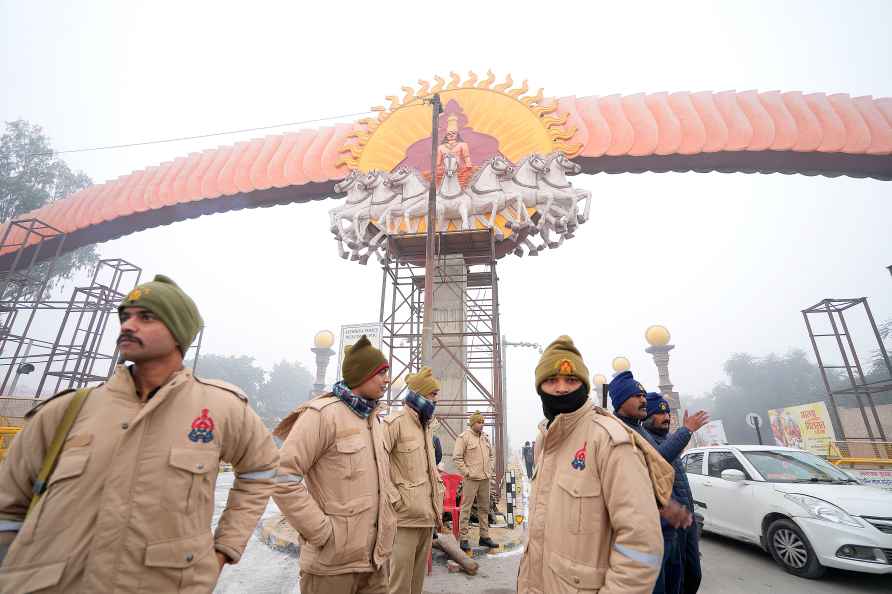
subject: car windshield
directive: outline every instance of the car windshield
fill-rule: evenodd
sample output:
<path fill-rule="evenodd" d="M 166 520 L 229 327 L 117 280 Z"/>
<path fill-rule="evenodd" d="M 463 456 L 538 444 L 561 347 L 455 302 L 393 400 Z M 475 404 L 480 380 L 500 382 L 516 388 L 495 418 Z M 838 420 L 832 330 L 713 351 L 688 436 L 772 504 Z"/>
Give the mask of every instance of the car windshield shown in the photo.
<path fill-rule="evenodd" d="M 768 482 L 791 483 L 832 483 L 836 484 L 851 483 L 858 483 L 854 479 L 824 460 L 810 453 L 793 451 L 748 451 L 742 453 L 746 458 Z"/>

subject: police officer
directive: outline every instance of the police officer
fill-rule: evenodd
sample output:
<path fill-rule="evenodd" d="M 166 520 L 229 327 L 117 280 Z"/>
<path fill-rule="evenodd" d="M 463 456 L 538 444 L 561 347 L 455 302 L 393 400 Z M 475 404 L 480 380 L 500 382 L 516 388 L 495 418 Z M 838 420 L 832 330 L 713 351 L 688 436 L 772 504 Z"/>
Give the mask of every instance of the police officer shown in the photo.
<path fill-rule="evenodd" d="M 535 371 L 535 386 L 541 399 L 545 419 L 540 425 L 535 450 L 535 463 L 529 507 L 529 534 L 519 571 L 517 591 L 526 594 L 556 594 L 586 592 L 605 594 L 647 594 L 651 592 L 660 569 L 662 550 L 657 502 L 668 502 L 673 474 L 671 467 L 637 435 L 606 411 L 594 406 L 589 398 L 589 373 L 570 336 L 561 336 L 549 345 L 541 357 Z"/>
<path fill-rule="evenodd" d="M 436 463 L 431 425 L 440 386 L 429 367 L 424 367 L 416 374 L 410 374 L 406 379 L 407 392 L 402 410 L 384 420 L 385 447 L 390 454 L 391 479 L 400 495 L 395 507 L 397 518 L 397 531 L 391 564 L 390 594 L 422 594 L 426 569 L 426 562 L 431 549 L 433 531 L 442 529 L 442 515 L 444 488 Z"/>
<path fill-rule="evenodd" d="M 491 480 L 494 475 L 494 451 L 487 435 L 483 430 L 485 421 L 482 413 L 476 412 L 469 416 L 469 428 L 459 435 L 455 442 L 453 452 L 453 462 L 463 477 L 462 486 L 463 498 L 460 516 L 460 547 L 466 551 L 470 550 L 468 537 L 471 509 L 476 499 L 479 525 L 479 545 L 490 548 L 497 548 L 497 544 L 489 537 L 489 515 L 491 504 Z"/>
<path fill-rule="evenodd" d="M 282 513 L 301 536 L 300 581 L 302 594 L 386 594 L 388 590 L 388 564 L 392 552 L 396 527 L 393 505 L 400 498 L 391 482 L 389 457 L 385 448 L 384 429 L 377 412 L 379 402 L 389 381 L 387 360 L 365 335 L 347 350 L 342 365 L 342 380 L 335 383 L 332 392 L 304 403 L 282 421 L 273 434 L 285 440 L 281 452 L 281 463 L 274 498 Z"/>
<path fill-rule="evenodd" d="M 616 376 L 609 385 L 609 393 L 617 416 L 630 428 L 645 439 L 668 462 L 678 455 L 668 451 L 671 445 L 665 444 L 661 447 L 643 427 L 642 422 L 647 414 L 646 390 L 643 385 L 636 381 L 631 371 L 624 371 Z M 679 495 L 676 491 L 673 482 L 672 500 L 660 510 L 664 547 L 664 554 L 660 572 L 653 591 L 656 594 L 677 593 L 680 585 L 677 581 L 670 581 L 668 577 L 670 566 L 679 564 L 678 537 L 677 528 L 686 528 L 692 524 L 693 517 L 690 511 L 680 503 Z"/>
<path fill-rule="evenodd" d="M 656 392 L 648 392 L 646 398 L 646 417 L 644 423 L 645 429 L 651 434 L 661 453 L 675 468 L 675 480 L 673 488 L 673 497 L 688 509 L 693 515 L 694 509 L 692 492 L 680 456 L 694 433 L 709 421 L 709 415 L 702 410 L 689 417 L 685 411 L 683 426 L 670 435 L 671 410 L 668 401 Z M 676 532 L 676 552 L 666 569 L 666 583 L 671 587 L 670 591 L 693 594 L 698 591 L 702 576 L 699 553 L 699 538 L 696 523 L 686 528 L 678 528 Z"/>
<path fill-rule="evenodd" d="M 72 389 L 50 398 L 28 414 L 30 420 L 14 442 L 5 464 L 0 465 L 0 528 L 8 539 L 17 533 L 0 572 L 0 592 L 211 592 L 224 564 L 238 562 L 270 496 L 276 474 L 278 453 L 269 433 L 239 388 L 220 381 L 200 379 L 183 367 L 183 356 L 203 323 L 193 300 L 168 278 L 161 275 L 131 291 L 117 309 L 121 326 L 118 344 L 121 357 L 133 366 L 118 365 L 108 382 L 90 390 L 69 432 L 45 491 L 33 509 L 28 509 L 43 460 L 76 392 Z M 235 481 L 215 532 L 211 533 L 215 486 L 221 460 L 233 464 Z"/>

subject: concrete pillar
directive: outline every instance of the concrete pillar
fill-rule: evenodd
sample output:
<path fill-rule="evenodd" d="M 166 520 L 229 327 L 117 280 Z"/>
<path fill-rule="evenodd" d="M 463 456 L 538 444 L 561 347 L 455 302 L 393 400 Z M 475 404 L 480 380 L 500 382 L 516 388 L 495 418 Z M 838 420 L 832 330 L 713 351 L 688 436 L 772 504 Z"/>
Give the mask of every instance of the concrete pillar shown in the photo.
<path fill-rule="evenodd" d="M 439 337 L 455 357 L 466 364 L 466 352 L 463 346 L 463 334 L 466 330 L 466 307 L 465 298 L 467 270 L 462 254 L 449 254 L 441 257 L 437 264 L 437 270 L 434 280 L 434 335 Z M 445 349 L 440 349 L 440 344 L 435 338 L 433 348 L 435 354 L 432 361 L 432 368 L 435 375 L 441 382 L 440 401 L 451 401 L 451 404 L 438 404 L 437 411 L 439 415 L 454 414 L 461 418 L 451 419 L 441 418 L 440 423 L 449 425 L 456 434 L 460 434 L 467 426 L 467 413 L 466 409 L 467 391 L 466 375 L 462 368 Z M 455 472 L 452 456 L 454 447 L 454 440 L 442 426 L 435 431 L 441 441 L 443 452 L 443 462 L 448 472 Z"/>
<path fill-rule="evenodd" d="M 671 429 L 674 430 L 679 427 L 684 414 L 680 409 L 680 403 L 679 394 L 673 390 L 674 387 L 669 377 L 668 365 L 669 363 L 669 352 L 674 349 L 674 345 L 668 344 L 664 346 L 651 346 L 645 350 L 652 355 L 658 371 L 659 381 L 659 390 L 662 395 L 669 403 L 671 410 Z"/>

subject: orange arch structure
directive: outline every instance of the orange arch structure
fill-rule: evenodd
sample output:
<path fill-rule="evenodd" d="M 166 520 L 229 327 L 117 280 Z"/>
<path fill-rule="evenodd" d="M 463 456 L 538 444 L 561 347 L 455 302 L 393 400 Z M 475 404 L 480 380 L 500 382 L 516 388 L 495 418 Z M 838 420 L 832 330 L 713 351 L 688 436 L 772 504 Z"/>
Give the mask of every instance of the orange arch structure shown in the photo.
<path fill-rule="evenodd" d="M 845 94 L 786 92 L 689 92 L 556 98 L 556 102 L 576 130 L 569 142 L 583 146 L 576 158 L 585 173 L 620 173 L 682 171 L 757 172 L 892 179 L 892 98 L 852 97 Z M 182 157 L 93 186 L 19 217 L 37 219 L 66 233 L 64 251 L 150 228 L 213 213 L 330 198 L 336 181 L 346 176 L 347 168 L 338 162 L 351 133 L 362 128 L 359 122 L 270 136 Z M 22 244 L 24 230 L 10 228 L 5 245 Z M 29 248 L 21 245 L 0 252 L 0 264 L 10 261 L 16 251 Z M 0 230 L 0 237 L 7 233 L 8 222 Z"/>

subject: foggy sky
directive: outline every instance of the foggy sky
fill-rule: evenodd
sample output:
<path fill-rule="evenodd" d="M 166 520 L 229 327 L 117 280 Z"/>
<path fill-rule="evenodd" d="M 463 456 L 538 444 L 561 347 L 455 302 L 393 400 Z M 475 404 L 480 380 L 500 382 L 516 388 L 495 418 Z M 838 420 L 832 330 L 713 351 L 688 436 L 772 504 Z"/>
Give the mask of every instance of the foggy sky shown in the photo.
<path fill-rule="evenodd" d="M 140 141 L 275 124 L 363 111 L 420 78 L 491 68 L 500 78 L 509 73 L 552 96 L 738 89 L 892 95 L 892 4 L 884 2 L 661 3 L 608 7 L 601 3 L 447 2 L 431 31 L 425 10 L 413 3 L 320 3 L 16 2 L 0 1 L 0 77 L 4 82 L 0 111 L 4 120 L 23 118 L 44 127 L 57 150 Z M 673 334 L 672 379 L 682 394 L 701 394 L 723 379 L 721 366 L 733 351 L 761 355 L 809 346 L 800 310 L 826 297 L 868 297 L 878 319 L 892 318 L 892 279 L 884 267 L 892 263 L 890 182 L 774 175 L 672 173 L 580 176 L 573 183 L 594 193 L 593 216 L 573 240 L 536 258 L 506 258 L 499 263 L 502 327 L 509 339 L 547 343 L 561 333 L 573 335 L 591 371 L 608 374 L 613 356 L 627 355 L 644 384 L 655 387 L 656 374 L 642 335 L 649 324 L 664 323 Z M 381 268 L 339 260 L 326 216 L 334 201 L 214 215 L 136 234 L 99 246 L 103 257 L 122 257 L 144 268 L 144 278 L 159 272 L 172 276 L 195 298 L 207 323 L 205 352 L 252 355 L 267 368 L 280 359 L 298 359 L 312 370 L 311 340 L 316 330 L 378 319 Z M 128 149 L 64 155 L 66 162 L 100 182 L 196 151 L 259 136 L 253 134 Z M 508 354 L 511 440 L 529 440 L 540 412 L 532 375 L 537 353 L 513 348 Z"/>

